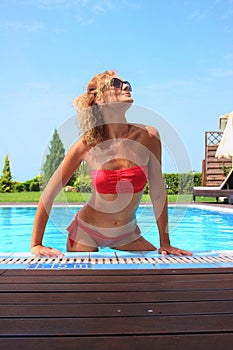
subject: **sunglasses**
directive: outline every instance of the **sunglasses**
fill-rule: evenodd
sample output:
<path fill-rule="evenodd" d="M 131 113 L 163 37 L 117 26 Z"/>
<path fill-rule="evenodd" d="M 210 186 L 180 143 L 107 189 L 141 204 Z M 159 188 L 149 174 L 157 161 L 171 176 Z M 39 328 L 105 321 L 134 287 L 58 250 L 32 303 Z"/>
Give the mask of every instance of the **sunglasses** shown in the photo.
<path fill-rule="evenodd" d="M 123 85 L 124 84 L 128 85 L 128 89 L 131 93 L 132 89 L 131 84 L 127 81 L 123 81 L 117 78 L 112 78 L 110 82 L 110 86 L 115 88 L 118 89 L 122 89 Z"/>

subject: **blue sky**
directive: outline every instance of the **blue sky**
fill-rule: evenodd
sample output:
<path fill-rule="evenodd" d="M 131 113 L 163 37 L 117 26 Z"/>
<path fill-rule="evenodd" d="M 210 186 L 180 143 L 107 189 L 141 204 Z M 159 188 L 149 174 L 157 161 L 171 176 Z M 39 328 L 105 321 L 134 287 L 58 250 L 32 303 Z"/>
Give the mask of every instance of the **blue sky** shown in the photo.
<path fill-rule="evenodd" d="M 39 174 L 44 151 L 54 130 L 62 125 L 75 114 L 72 104 L 73 98 L 84 91 L 87 83 L 92 76 L 107 69 L 115 69 L 121 77 L 132 82 L 135 104 L 149 110 L 158 112 L 180 138 L 189 156 L 192 170 L 200 171 L 204 150 L 204 130 L 218 130 L 218 117 L 233 110 L 233 0 L 58 0 L 0 0 L 0 40 L 1 44 L 0 67 L 1 83 L 0 87 L 1 125 L 0 150 L 0 171 L 3 167 L 6 153 L 9 153 L 12 175 L 15 180 L 24 181 Z M 167 154 L 166 145 L 170 134 L 165 132 L 163 140 L 164 150 L 164 172 L 173 171 L 172 154 Z M 148 121 L 157 124 L 152 112 Z M 146 121 L 142 114 L 141 122 Z"/>

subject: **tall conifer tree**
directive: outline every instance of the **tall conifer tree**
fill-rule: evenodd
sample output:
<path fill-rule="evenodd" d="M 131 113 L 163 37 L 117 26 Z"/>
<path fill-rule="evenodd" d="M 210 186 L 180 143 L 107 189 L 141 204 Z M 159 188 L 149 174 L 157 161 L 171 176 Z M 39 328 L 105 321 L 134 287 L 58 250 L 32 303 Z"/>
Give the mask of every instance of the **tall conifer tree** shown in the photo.
<path fill-rule="evenodd" d="M 4 166 L 2 173 L 3 174 L 1 178 L 0 179 L 0 192 L 4 192 L 2 193 L 9 192 L 13 192 L 13 185 L 11 172 L 10 167 L 10 163 L 9 159 L 8 154 L 6 154 Z"/>
<path fill-rule="evenodd" d="M 65 154 L 65 150 L 61 139 L 56 129 L 55 128 L 52 138 L 50 142 L 49 151 L 46 157 L 46 160 L 42 168 L 44 175 L 44 185 L 48 182 L 50 178 L 53 174 L 64 158 Z"/>

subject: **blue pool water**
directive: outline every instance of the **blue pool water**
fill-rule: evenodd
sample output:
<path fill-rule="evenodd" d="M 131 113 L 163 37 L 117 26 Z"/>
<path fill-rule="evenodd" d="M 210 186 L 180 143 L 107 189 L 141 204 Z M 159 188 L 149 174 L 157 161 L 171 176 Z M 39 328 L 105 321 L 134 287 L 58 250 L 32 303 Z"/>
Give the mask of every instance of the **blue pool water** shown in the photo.
<path fill-rule="evenodd" d="M 170 237 L 172 245 L 193 251 L 226 250 L 233 250 L 233 213 L 227 213 L 213 210 L 201 209 L 197 207 L 173 206 L 169 206 L 169 215 Z M 31 232 L 36 209 L 35 207 L 0 207 L 0 252 L 30 252 L 30 244 Z M 50 246 L 55 247 L 65 252 L 67 233 L 66 229 L 76 212 L 81 207 L 70 207 L 54 207 L 53 209 L 46 229 L 43 244 Z M 159 241 L 158 232 L 154 217 L 152 206 L 140 206 L 137 212 L 137 217 L 138 223 L 145 238 L 152 242 L 154 245 L 159 246 Z M 105 252 L 112 249 L 104 248 Z"/>

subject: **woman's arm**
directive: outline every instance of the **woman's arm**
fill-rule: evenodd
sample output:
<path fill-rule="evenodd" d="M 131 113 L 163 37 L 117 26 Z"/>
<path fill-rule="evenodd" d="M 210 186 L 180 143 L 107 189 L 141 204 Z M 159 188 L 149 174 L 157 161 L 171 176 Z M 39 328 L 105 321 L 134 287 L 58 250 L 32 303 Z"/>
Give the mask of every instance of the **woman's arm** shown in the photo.
<path fill-rule="evenodd" d="M 79 166 L 83 159 L 84 155 L 87 150 L 86 144 L 81 140 L 79 140 L 72 146 L 65 157 L 63 161 L 54 173 L 43 192 L 39 201 L 37 211 L 35 217 L 32 233 L 31 242 L 31 252 L 37 256 L 41 256 L 43 255 L 49 257 L 58 256 L 62 254 L 59 250 L 52 248 L 43 246 L 42 242 L 46 225 L 48 220 L 53 202 L 56 196 L 62 189 L 69 180 L 74 172 Z"/>
<path fill-rule="evenodd" d="M 169 233 L 168 222 L 168 208 L 167 195 L 163 181 L 161 166 L 161 143 L 159 133 L 155 128 L 148 127 L 149 143 L 150 157 L 148 169 L 149 192 L 153 207 L 158 227 L 160 239 L 160 245 L 159 252 L 163 254 L 167 254 L 186 255 L 192 255 L 192 253 L 188 251 L 177 248 L 170 245 Z"/>

